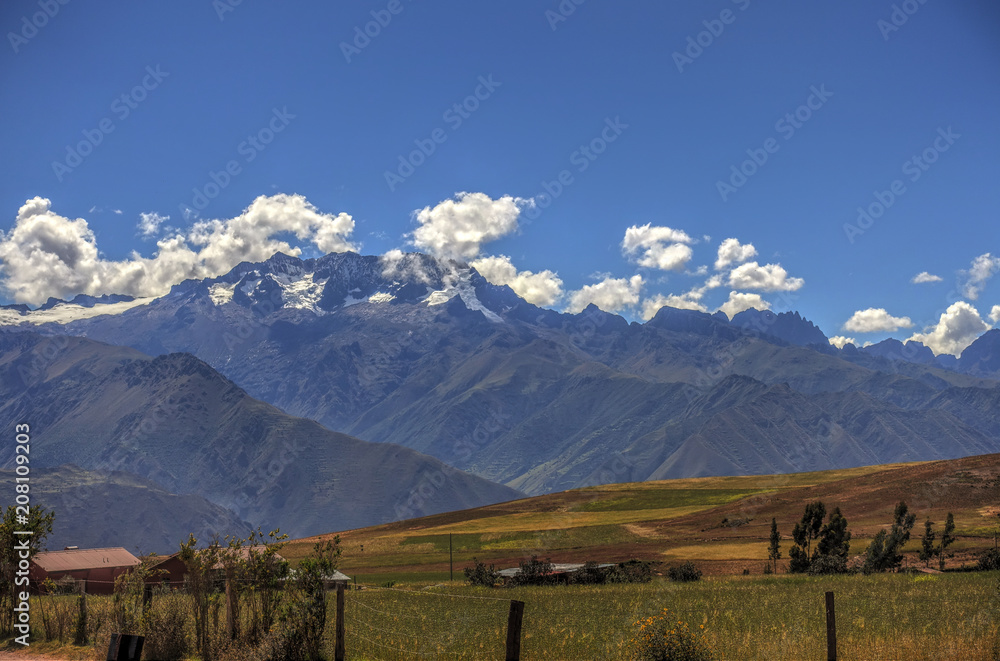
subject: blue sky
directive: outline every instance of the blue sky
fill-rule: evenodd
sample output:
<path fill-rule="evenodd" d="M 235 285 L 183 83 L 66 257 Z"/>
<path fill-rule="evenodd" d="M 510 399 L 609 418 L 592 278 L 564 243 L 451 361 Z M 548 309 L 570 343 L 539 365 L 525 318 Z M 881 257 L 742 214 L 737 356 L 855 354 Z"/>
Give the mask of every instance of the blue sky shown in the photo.
<path fill-rule="evenodd" d="M 0 185 L 3 301 L 98 290 L 120 280 L 92 275 L 114 262 L 147 259 L 132 293 L 186 274 L 183 268 L 149 267 L 171 236 L 191 246 L 194 223 L 237 218 L 260 196 L 301 196 L 305 204 L 280 197 L 260 212 L 279 239 L 313 257 L 324 247 L 358 246 L 367 255 L 414 248 L 456 254 L 446 234 L 473 227 L 483 239 L 461 254 L 501 280 L 531 270 L 544 291 L 535 299 L 561 310 L 592 300 L 638 320 L 659 301 L 730 311 L 762 298 L 776 310 L 796 309 L 827 332 L 864 342 L 919 333 L 937 350 L 955 350 L 1000 318 L 997 211 L 1000 207 L 1000 7 L 987 1 L 837 2 L 775 6 L 756 0 L 675 3 L 592 0 L 488 3 L 403 0 L 268 3 L 195 0 L 159 3 L 10 0 L 0 7 L 4 175 Z M 355 223 L 338 241 L 317 239 L 319 227 L 344 213 Z M 290 213 L 325 217 L 298 237 L 282 229 Z M 736 238 L 730 261 L 717 269 L 720 243 Z M 552 199 L 542 196 L 562 172 L 565 184 Z M 74 240 L 99 251 L 86 265 Z M 37 197 L 50 202 L 30 204 L 19 235 L 18 210 Z M 236 254 L 231 250 L 209 260 L 216 269 Z M 141 213 L 153 220 L 148 237 L 140 232 Z M 941 281 L 912 283 L 924 271 Z M 879 216 L 859 222 L 859 206 Z M 418 165 L 400 170 L 400 156 Z M 30 215 L 47 223 L 26 227 Z"/>

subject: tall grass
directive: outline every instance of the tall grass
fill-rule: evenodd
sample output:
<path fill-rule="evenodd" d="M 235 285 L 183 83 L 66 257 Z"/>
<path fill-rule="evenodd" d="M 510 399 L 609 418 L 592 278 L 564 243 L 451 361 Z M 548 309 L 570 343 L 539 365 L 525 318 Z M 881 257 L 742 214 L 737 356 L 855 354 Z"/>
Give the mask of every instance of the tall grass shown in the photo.
<path fill-rule="evenodd" d="M 637 585 L 560 586 L 486 590 L 455 585 L 438 589 L 452 594 L 517 599 L 525 602 L 522 659 L 626 659 L 629 642 L 638 632 L 634 622 L 661 612 L 664 607 L 697 630 L 702 626 L 719 659 L 742 661 L 789 660 L 826 658 L 825 591 L 836 594 L 839 658 L 845 660 L 992 661 L 998 640 L 997 578 L 995 574 L 897 575 L 874 576 L 714 578 L 684 585 L 663 581 Z M 349 658 L 400 660 L 423 658 L 434 652 L 461 659 L 495 659 L 502 655 L 508 605 L 502 602 L 453 599 L 394 591 L 374 590 L 348 593 L 347 640 Z"/>
<path fill-rule="evenodd" d="M 720 659 L 728 661 L 803 660 L 825 658 L 826 640 L 824 592 L 835 592 L 839 658 L 843 660 L 984 661 L 1000 659 L 1000 572 L 924 575 L 724 577 L 683 584 L 657 580 L 650 584 L 584 585 L 486 589 L 455 583 L 426 588 L 348 590 L 345 610 L 348 659 L 398 661 L 433 658 L 482 660 L 503 658 L 509 599 L 525 601 L 522 652 L 524 661 L 558 659 L 574 661 L 626 659 L 630 641 L 639 633 L 635 623 L 667 609 L 695 630 L 702 631 Z M 156 625 L 149 633 L 185 631 L 183 638 L 190 646 L 193 625 L 185 596 L 164 593 L 153 600 Z M 113 620 L 110 597 L 88 597 L 88 632 L 96 657 L 105 651 Z M 75 597 L 35 597 L 37 605 L 52 612 L 75 605 Z M 330 609 L 324 643 L 327 658 L 334 658 L 334 599 L 330 599 Z M 44 640 L 46 633 L 38 617 L 32 639 Z M 184 650 L 162 650 L 166 658 L 178 658 Z M 163 636 L 164 644 L 176 636 Z"/>

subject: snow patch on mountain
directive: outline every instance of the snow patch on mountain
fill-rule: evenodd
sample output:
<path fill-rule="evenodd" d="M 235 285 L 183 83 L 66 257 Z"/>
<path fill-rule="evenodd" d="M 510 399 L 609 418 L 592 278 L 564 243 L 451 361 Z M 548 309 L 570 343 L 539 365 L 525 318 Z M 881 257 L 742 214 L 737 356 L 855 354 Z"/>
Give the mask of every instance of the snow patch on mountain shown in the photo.
<path fill-rule="evenodd" d="M 54 307 L 44 310 L 35 310 L 24 313 L 14 310 L 0 310 L 0 325 L 13 325 L 30 324 L 39 325 L 49 323 L 64 324 L 80 320 L 107 315 L 116 315 L 133 308 L 146 305 L 157 299 L 153 297 L 149 297 L 107 304 L 97 304 L 91 307 L 86 307 L 68 303 L 58 303 Z"/>
<path fill-rule="evenodd" d="M 372 303 L 386 303 L 390 302 L 396 298 L 395 296 L 389 293 L 383 292 L 377 292 L 369 297 L 368 301 Z"/>
<path fill-rule="evenodd" d="M 209 287 L 209 294 L 212 301 L 216 306 L 221 306 L 231 301 L 236 287 L 236 283 L 232 283 L 228 284 L 224 283 L 219 283 Z"/>
<path fill-rule="evenodd" d="M 284 307 L 309 310 L 318 315 L 326 314 L 318 305 L 322 295 L 327 279 L 314 281 L 314 273 L 298 269 L 298 273 L 277 273 L 270 275 L 281 288 L 284 302 Z"/>
<path fill-rule="evenodd" d="M 480 311 L 488 319 L 496 323 L 501 323 L 502 319 L 479 300 L 471 281 L 472 269 L 467 269 L 457 272 L 454 278 L 448 279 L 445 289 L 431 292 L 426 300 L 427 305 L 431 306 L 444 304 L 458 295 L 469 310 Z"/>

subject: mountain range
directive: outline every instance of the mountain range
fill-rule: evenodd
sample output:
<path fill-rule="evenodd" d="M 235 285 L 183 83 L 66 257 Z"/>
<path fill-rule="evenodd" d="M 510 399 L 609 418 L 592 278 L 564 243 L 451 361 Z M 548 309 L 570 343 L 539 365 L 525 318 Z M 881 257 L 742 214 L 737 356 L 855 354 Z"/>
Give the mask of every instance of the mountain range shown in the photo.
<path fill-rule="evenodd" d="M 918 343 L 890 340 L 868 347 L 832 347 L 821 330 L 795 312 L 744 311 L 733 318 L 665 307 L 644 324 L 590 307 L 575 315 L 532 306 L 507 287 L 492 285 L 466 264 L 415 253 L 384 257 L 339 253 L 306 260 L 279 254 L 260 264 L 243 263 L 219 278 L 184 282 L 160 298 L 86 297 L 68 303 L 51 301 L 36 312 L 13 306 L 0 311 L 0 323 L 10 330 L 91 339 L 78 358 L 86 365 L 116 364 L 82 387 L 107 393 L 90 395 L 89 449 L 106 454 L 137 429 L 135 416 L 167 397 L 185 404 L 184 415 L 156 435 L 155 465 L 135 458 L 127 469 L 176 493 L 198 493 L 228 508 L 247 483 L 228 472 L 259 469 L 289 437 L 281 425 L 294 424 L 309 441 L 310 476 L 333 470 L 332 446 L 342 460 L 389 446 L 399 462 L 405 447 L 414 452 L 394 474 L 407 475 L 429 455 L 459 471 L 438 506 L 456 508 L 466 487 L 485 500 L 545 493 L 595 484 L 695 476 L 781 473 L 966 456 L 1000 451 L 1000 330 L 987 331 L 956 360 L 944 359 Z M 304 504 L 336 501 L 299 494 L 308 482 L 297 467 L 278 481 L 309 531 L 319 515 Z M 407 489 L 368 476 L 354 497 L 367 516 L 377 516 L 370 502 Z M 275 493 L 254 510 L 234 509 L 252 523 L 289 511 L 291 504 Z M 126 391 L 118 384 L 145 379 L 124 422 L 118 412 Z M 206 432 L 196 454 L 206 467 L 192 480 L 183 474 L 196 445 L 190 439 Z M 60 459 L 89 467 L 68 441 L 57 449 Z M 67 440 L 80 409 L 57 415 Z M 153 385 L 164 382 L 197 384 L 176 392 Z M 380 464 L 357 460 L 359 477 Z M 37 408 L 40 397 L 16 410 L 19 416 Z M 83 357 L 89 351 L 115 358 Z M 50 396 L 44 406 L 61 406 Z"/>

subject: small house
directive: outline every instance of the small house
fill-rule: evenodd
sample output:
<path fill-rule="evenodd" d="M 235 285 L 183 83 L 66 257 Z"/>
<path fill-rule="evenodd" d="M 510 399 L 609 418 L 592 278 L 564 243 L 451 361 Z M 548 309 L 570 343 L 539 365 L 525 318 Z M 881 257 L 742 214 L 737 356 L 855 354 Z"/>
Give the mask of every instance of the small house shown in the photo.
<path fill-rule="evenodd" d="M 139 564 L 139 560 L 123 547 L 88 549 L 79 549 L 72 546 L 60 551 L 49 551 L 37 553 L 32 560 L 28 576 L 37 590 L 47 578 L 57 582 L 75 581 L 88 594 L 113 594 L 115 580 L 121 575 Z"/>

